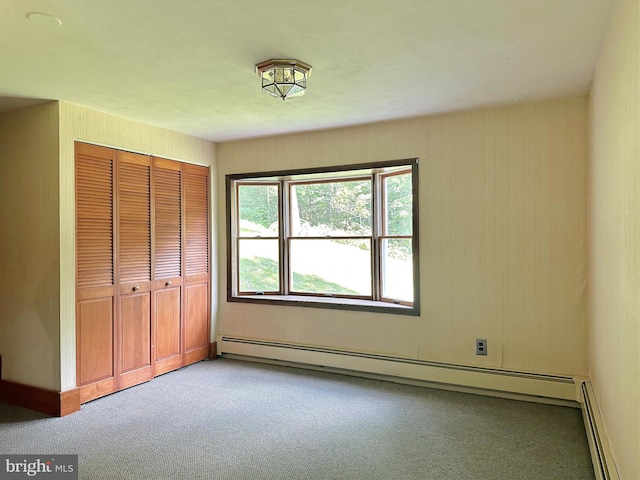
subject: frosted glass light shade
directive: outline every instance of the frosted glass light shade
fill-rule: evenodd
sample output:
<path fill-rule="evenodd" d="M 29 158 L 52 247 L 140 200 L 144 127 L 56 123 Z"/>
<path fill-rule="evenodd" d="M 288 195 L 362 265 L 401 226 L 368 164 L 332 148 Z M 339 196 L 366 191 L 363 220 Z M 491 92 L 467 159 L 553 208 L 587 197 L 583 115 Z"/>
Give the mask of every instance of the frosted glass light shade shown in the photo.
<path fill-rule="evenodd" d="M 311 66 L 298 60 L 272 59 L 256 65 L 256 72 L 261 78 L 263 92 L 283 100 L 304 95 L 307 87 L 307 78 L 310 74 L 311 70 Z"/>

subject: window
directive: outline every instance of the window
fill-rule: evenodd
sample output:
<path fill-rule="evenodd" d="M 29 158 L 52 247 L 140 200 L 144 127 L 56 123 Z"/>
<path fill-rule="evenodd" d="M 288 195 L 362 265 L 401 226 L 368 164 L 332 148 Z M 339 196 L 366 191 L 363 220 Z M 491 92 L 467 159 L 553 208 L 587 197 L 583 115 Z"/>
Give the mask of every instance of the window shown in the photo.
<path fill-rule="evenodd" d="M 417 228 L 418 160 L 412 159 L 364 165 L 290 171 L 226 175 L 228 226 L 228 301 L 235 301 L 363 310 L 419 315 L 418 260 L 416 253 L 418 242 Z"/>

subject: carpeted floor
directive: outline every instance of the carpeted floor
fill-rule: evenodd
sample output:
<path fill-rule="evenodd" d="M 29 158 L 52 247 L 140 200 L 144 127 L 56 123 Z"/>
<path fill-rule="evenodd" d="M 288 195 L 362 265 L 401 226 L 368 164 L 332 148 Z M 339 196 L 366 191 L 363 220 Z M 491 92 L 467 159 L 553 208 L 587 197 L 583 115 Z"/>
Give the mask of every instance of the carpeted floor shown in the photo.
<path fill-rule="evenodd" d="M 79 454 L 79 478 L 100 480 L 119 479 L 418 479 L 589 479 L 594 477 L 580 410 L 576 409 L 444 391 L 340 375 L 224 359 L 202 362 L 157 378 L 148 383 L 84 404 L 81 411 L 64 418 L 51 418 L 0 402 L 0 454 Z"/>

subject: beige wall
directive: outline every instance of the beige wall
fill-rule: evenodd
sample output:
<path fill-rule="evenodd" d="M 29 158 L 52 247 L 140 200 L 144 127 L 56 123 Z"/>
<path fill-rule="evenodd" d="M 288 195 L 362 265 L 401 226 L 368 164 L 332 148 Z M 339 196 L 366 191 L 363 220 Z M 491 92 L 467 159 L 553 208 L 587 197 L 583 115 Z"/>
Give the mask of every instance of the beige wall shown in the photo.
<path fill-rule="evenodd" d="M 60 316 L 59 289 L 60 262 L 58 257 L 59 245 L 58 212 L 58 103 L 50 103 L 7 113 L 0 115 L 0 238 L 0 298 L 2 302 L 0 313 L 0 354 L 2 358 L 2 377 L 7 380 L 57 390 L 60 383 L 59 320 Z"/>
<path fill-rule="evenodd" d="M 621 478 L 640 478 L 640 89 L 640 3 L 636 0 L 618 0 L 599 62 L 591 93 L 591 118 L 590 209 L 590 239 L 589 338 L 590 374 L 610 444 Z"/>
<path fill-rule="evenodd" d="M 567 375 L 587 374 L 586 281 L 586 217 L 587 99 L 583 97 L 382 123 L 351 128 L 227 143 L 218 146 L 218 231 L 220 275 L 218 334 L 291 342 L 469 365 L 481 365 L 512 370 Z M 224 174 L 420 157 L 420 239 L 422 315 L 418 317 L 226 302 L 226 270 Z M 488 357 L 474 356 L 474 338 L 488 337 Z"/>
<path fill-rule="evenodd" d="M 212 183 L 211 198 L 215 199 L 215 172 L 216 144 L 180 133 L 136 122 L 65 102 L 60 102 L 60 312 L 61 390 L 65 390 L 76 387 L 75 369 L 75 259 L 74 146 L 75 140 L 104 145 L 121 149 L 210 166 Z M 214 262 L 212 269 L 214 281 L 217 274 L 217 267 Z M 212 313 L 216 308 L 216 299 L 214 295 Z M 216 211 L 214 202 L 212 213 Z"/>

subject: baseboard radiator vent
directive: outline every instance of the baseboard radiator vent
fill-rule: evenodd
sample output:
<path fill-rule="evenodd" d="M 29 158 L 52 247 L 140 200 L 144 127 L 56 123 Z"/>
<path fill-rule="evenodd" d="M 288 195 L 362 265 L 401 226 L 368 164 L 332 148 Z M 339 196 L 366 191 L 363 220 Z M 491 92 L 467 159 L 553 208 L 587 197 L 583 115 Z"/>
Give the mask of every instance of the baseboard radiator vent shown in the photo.
<path fill-rule="evenodd" d="M 266 341 L 226 336 L 219 336 L 217 340 L 218 354 L 222 356 L 251 359 L 255 361 L 263 361 L 352 374 L 374 378 L 397 380 L 403 383 L 428 384 L 435 387 L 512 398 L 516 398 L 578 407 L 579 393 L 574 378 L 568 377 L 536 374 L 433 362 L 423 360 L 366 353 L 280 342 Z"/>
<path fill-rule="evenodd" d="M 587 437 L 589 444 L 596 479 L 601 480 L 619 480 L 619 476 L 614 462 L 605 431 L 593 388 L 591 382 L 585 381 L 580 384 L 581 405 Z"/>

